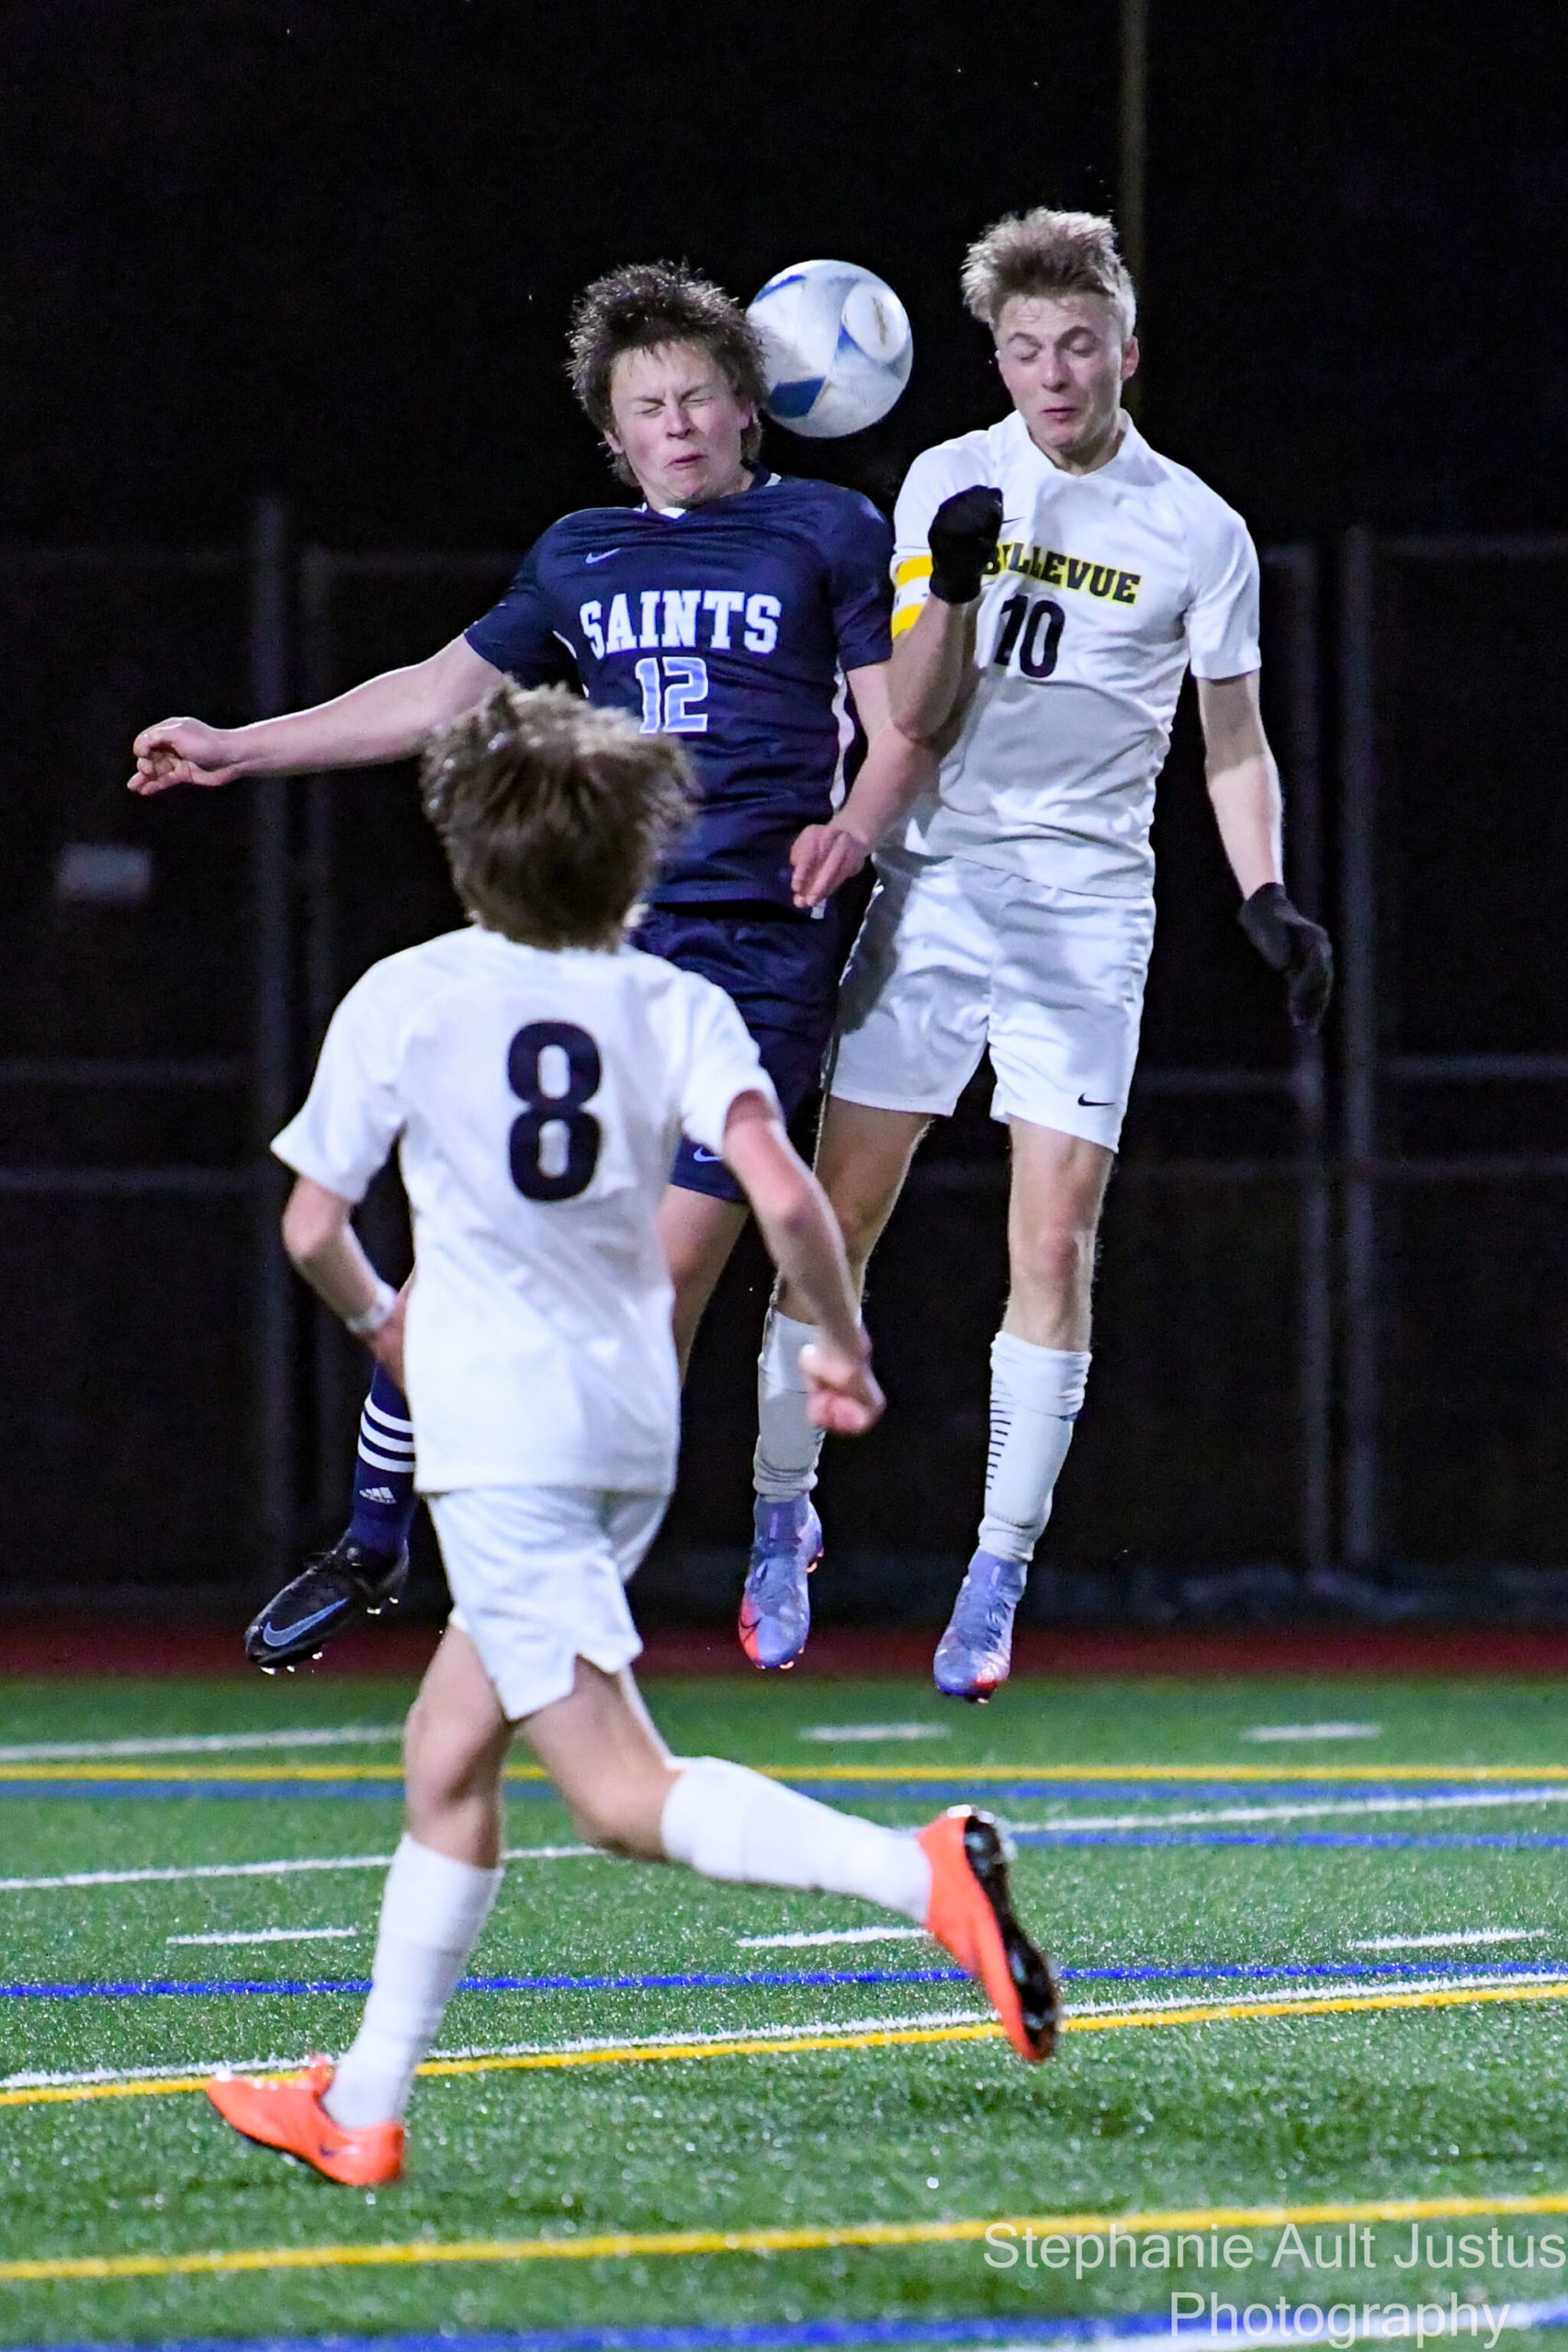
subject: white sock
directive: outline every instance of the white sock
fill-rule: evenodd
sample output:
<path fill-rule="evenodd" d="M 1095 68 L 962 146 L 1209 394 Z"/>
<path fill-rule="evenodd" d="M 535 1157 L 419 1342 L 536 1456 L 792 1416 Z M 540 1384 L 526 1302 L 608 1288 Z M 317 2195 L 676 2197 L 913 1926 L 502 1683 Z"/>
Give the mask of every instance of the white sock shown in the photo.
<path fill-rule="evenodd" d="M 913 1838 L 821 1804 L 732 1762 L 706 1757 L 686 1764 L 672 1786 L 661 1815 L 661 1838 L 666 1854 L 708 1879 L 857 1895 L 923 1925 L 930 1907 L 931 1865 Z"/>
<path fill-rule="evenodd" d="M 443 2016 L 488 1918 L 505 1872 L 485 1870 L 436 1853 L 404 1834 L 392 1861 L 384 1891 L 371 1988 L 355 2042 L 338 2066 L 323 2103 L 333 2120 L 350 2129 L 400 2119 L 416 2070 L 435 2039 Z"/>
<path fill-rule="evenodd" d="M 759 1435 L 754 1455 L 754 1488 L 761 1498 L 776 1501 L 792 1499 L 814 1489 L 824 1432 L 810 1422 L 806 1409 L 807 1383 L 799 1363 L 801 1348 L 818 1338 L 817 1327 L 784 1316 L 776 1307 L 770 1309 L 758 1364 Z"/>
<path fill-rule="evenodd" d="M 998 1557 L 1028 1563 L 1050 1514 L 1054 1489 L 1071 1441 L 1075 1422 L 1082 1405 L 1090 1361 L 1089 1352 L 1045 1349 L 1003 1332 L 992 1343 L 991 1437 L 984 1515 L 978 1535 L 980 1547 Z"/>

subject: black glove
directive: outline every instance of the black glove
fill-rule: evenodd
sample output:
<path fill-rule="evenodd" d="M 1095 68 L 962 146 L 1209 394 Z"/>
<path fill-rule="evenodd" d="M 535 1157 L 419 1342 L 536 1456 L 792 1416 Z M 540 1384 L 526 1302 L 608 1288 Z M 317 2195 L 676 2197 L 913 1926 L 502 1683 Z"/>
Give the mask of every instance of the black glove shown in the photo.
<path fill-rule="evenodd" d="M 999 490 L 976 485 L 948 497 L 937 509 L 930 526 L 929 540 L 932 560 L 931 594 L 947 604 L 967 604 L 978 597 L 983 573 L 995 556 L 1003 517 L 1003 498 Z"/>
<path fill-rule="evenodd" d="M 1333 949 L 1326 932 L 1303 915 L 1293 905 L 1281 885 L 1270 882 L 1253 893 L 1241 907 L 1238 919 L 1249 940 L 1272 968 L 1286 975 L 1290 1018 L 1298 1026 L 1315 1033 L 1321 1025 L 1333 987 Z"/>

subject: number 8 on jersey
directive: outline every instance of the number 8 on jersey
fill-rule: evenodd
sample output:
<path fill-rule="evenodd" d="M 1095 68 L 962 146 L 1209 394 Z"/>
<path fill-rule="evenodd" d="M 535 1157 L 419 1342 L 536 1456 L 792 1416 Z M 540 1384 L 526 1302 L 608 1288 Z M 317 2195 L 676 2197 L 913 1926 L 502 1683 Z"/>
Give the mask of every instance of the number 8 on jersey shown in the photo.
<path fill-rule="evenodd" d="M 510 1173 L 518 1191 L 533 1201 L 554 1204 L 579 1196 L 591 1183 L 597 1165 L 603 1133 L 600 1122 L 584 1107 L 599 1091 L 603 1076 L 601 1055 L 592 1036 L 575 1023 L 539 1020 L 517 1031 L 508 1050 L 508 1085 L 527 1108 L 513 1122 L 509 1140 Z"/>

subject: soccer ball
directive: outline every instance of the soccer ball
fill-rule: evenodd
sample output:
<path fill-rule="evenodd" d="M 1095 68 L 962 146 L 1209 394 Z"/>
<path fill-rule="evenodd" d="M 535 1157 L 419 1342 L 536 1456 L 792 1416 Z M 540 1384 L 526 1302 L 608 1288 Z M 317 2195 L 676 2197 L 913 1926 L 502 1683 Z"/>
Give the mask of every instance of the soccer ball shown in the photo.
<path fill-rule="evenodd" d="M 763 345 L 768 391 L 765 405 L 768 415 L 793 432 L 811 437 L 840 437 L 866 428 L 888 413 L 906 387 L 912 365 L 912 338 L 908 316 L 898 298 L 884 281 L 860 267 L 834 260 L 813 260 L 778 273 L 759 292 L 747 312 Z"/>

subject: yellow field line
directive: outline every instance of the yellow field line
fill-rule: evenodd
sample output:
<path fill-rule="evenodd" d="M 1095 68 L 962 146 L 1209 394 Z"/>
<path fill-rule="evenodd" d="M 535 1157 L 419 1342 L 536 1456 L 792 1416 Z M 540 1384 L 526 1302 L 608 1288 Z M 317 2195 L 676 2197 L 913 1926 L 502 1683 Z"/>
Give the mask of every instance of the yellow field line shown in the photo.
<path fill-rule="evenodd" d="M 1204 2209 L 1122 2215 L 1089 2213 L 817 2227 L 611 2233 L 580 2237 L 277 2247 L 205 2252 L 41 2258 L 0 2262 L 0 2282 L 40 2282 L 233 2272 L 565 2259 L 575 2260 L 750 2254 L 958 2244 L 983 2240 L 991 2229 L 1074 2236 L 1106 2235 L 1113 2226 L 1130 2234 L 1432 2221 L 1492 2215 L 1568 2214 L 1568 2193 Z"/>
<path fill-rule="evenodd" d="M 968 2041 L 1000 2038 L 1001 2028 L 992 2020 L 929 2028 L 864 2029 L 685 2043 L 624 2043 L 586 2050 L 548 2051 L 428 2061 L 417 2070 L 423 2076 L 458 2076 L 512 2071 L 559 2071 L 588 2066 L 783 2055 Z M 1347 1994 L 1300 1995 L 1183 2006 L 1157 2010 L 1108 2010 L 1070 2015 L 1063 2020 L 1062 2032 L 1075 2033 L 1362 2013 L 1568 1999 L 1568 1977 L 1542 1984 Z M 0 2107 L 52 2105 L 201 2091 L 210 2076 L 193 2075 L 101 2084 L 40 2086 L 0 2091 Z"/>
<path fill-rule="evenodd" d="M 1091 1785 L 1103 1782 L 1398 1782 L 1443 1781 L 1475 1783 L 1530 1781 L 1540 1783 L 1568 1781 L 1568 1764 L 1445 1766 L 1423 1764 L 1291 1766 L 1272 1767 L 1257 1764 L 960 1764 L 945 1767 L 888 1765 L 799 1765 L 754 1767 L 772 1779 L 821 1782 L 872 1783 L 881 1781 L 931 1785 L 1044 1779 Z M 0 1764 L 0 1781 L 10 1783 L 64 1781 L 117 1782 L 204 1781 L 277 1782 L 401 1781 L 401 1764 L 231 1764 L 176 1759 L 167 1764 L 88 1763 Z M 547 1777 L 538 1765 L 510 1765 L 507 1779 L 537 1782 Z"/>

